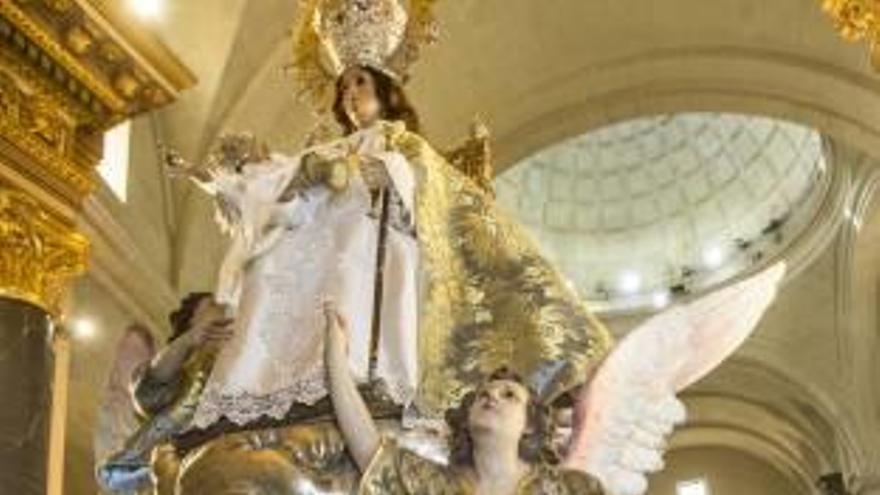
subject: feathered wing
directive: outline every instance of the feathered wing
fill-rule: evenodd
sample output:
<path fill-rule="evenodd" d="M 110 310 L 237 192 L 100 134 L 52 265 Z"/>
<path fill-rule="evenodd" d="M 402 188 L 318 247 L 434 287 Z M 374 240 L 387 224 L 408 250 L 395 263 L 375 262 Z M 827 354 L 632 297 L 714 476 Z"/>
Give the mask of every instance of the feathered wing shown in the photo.
<path fill-rule="evenodd" d="M 140 425 L 131 396 L 131 385 L 136 373 L 149 363 L 155 352 L 155 345 L 153 337 L 145 327 L 134 323 L 128 327 L 118 342 L 115 357 L 105 389 L 104 396 L 98 414 L 93 443 L 95 458 L 98 465 L 112 454 L 122 449 L 127 438 L 133 434 Z"/>
<path fill-rule="evenodd" d="M 585 471 L 600 479 L 608 491 L 615 495 L 642 495 L 647 489 L 646 473 L 662 470 L 666 439 L 674 427 L 685 420 L 685 409 L 675 394 L 711 371 L 736 350 L 751 333 L 774 298 L 785 271 L 785 263 L 779 263 L 757 275 L 685 305 L 671 308 L 653 317 L 627 335 L 610 354 L 580 395 L 575 406 L 574 427 L 565 461 L 566 467 Z"/>

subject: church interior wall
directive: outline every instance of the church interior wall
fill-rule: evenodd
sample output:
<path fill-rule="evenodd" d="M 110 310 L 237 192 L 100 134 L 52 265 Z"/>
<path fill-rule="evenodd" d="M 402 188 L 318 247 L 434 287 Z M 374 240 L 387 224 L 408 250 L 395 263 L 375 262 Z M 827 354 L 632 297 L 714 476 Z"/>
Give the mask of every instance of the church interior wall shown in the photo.
<path fill-rule="evenodd" d="M 72 346 L 69 395 L 69 406 L 65 471 L 65 493 L 76 494 L 96 494 L 98 490 L 94 475 L 93 433 L 112 361 L 111 357 L 119 337 L 128 325 L 139 319 L 119 301 L 118 296 L 88 275 L 77 282 L 71 296 L 77 309 L 70 315 L 70 324 L 76 336 L 80 330 L 74 327 L 86 320 L 95 330 L 93 335 L 77 337 L 76 345 Z M 160 342 L 165 340 L 162 336 L 157 336 Z"/>
<path fill-rule="evenodd" d="M 694 448 L 671 451 L 667 457 L 665 470 L 651 478 L 648 495 L 668 495 L 675 494 L 678 483 L 685 481 L 704 479 L 713 495 L 771 494 L 776 495 L 801 495 L 805 493 L 803 485 L 794 482 L 762 460 L 741 451 L 723 448 Z"/>

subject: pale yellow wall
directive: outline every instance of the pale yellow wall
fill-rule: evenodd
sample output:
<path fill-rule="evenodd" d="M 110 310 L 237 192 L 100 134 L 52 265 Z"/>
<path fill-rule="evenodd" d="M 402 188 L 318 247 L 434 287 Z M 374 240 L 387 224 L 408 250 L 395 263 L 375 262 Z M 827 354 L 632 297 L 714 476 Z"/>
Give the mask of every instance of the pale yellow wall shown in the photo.
<path fill-rule="evenodd" d="M 65 468 L 65 495 L 91 495 L 98 492 L 94 477 L 92 440 L 96 417 L 103 397 L 104 388 L 112 362 L 112 357 L 119 335 L 134 319 L 119 305 L 114 296 L 88 276 L 76 282 L 73 297 L 77 303 L 77 310 L 71 314 L 72 319 L 87 318 L 94 323 L 97 332 L 92 339 L 75 339 L 72 344 L 70 393 Z"/>
<path fill-rule="evenodd" d="M 114 219 L 134 241 L 149 268 L 167 276 L 172 272 L 172 240 L 168 227 L 170 210 L 166 211 L 166 199 L 169 195 L 166 191 L 166 177 L 157 160 L 156 140 L 151 127 L 149 117 L 145 116 L 134 120 L 132 125 L 131 146 L 131 155 L 128 180 L 127 199 L 124 203 L 120 201 L 109 191 L 103 190 L 98 194 L 102 205 L 110 212 Z"/>
<path fill-rule="evenodd" d="M 650 479 L 649 495 L 676 495 L 676 482 L 703 477 L 708 480 L 712 495 L 804 495 L 803 491 L 794 485 L 780 473 L 754 457 L 729 449 L 708 448 L 678 450 L 668 455 L 666 470 Z"/>

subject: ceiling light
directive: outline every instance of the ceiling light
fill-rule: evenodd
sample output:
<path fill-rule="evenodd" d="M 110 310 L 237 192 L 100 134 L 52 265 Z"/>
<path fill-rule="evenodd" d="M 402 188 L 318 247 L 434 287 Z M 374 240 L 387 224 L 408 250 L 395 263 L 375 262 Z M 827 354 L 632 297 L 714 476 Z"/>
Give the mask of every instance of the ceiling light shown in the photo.
<path fill-rule="evenodd" d="M 660 309 L 664 308 L 669 305 L 670 301 L 670 294 L 665 291 L 661 291 L 656 293 L 652 296 L 652 300 L 653 304 L 656 309 Z"/>
<path fill-rule="evenodd" d="M 97 332 L 97 328 L 95 324 L 92 320 L 85 318 L 81 318 L 74 321 L 71 326 L 70 329 L 74 338 L 81 340 L 88 340 L 93 338 Z"/>
<path fill-rule="evenodd" d="M 641 286 L 641 278 L 637 272 L 629 271 L 622 274 L 619 281 L 618 287 L 621 292 L 625 294 L 634 294 L 638 292 Z"/>
<path fill-rule="evenodd" d="M 720 246 L 713 246 L 706 249 L 703 253 L 703 260 L 705 265 L 709 268 L 717 268 L 723 264 L 724 260 L 724 252 Z"/>
<path fill-rule="evenodd" d="M 134 12 L 139 16 L 143 18 L 152 19 L 158 17 L 163 10 L 164 4 L 164 0 L 129 0 L 129 4 Z"/>
<path fill-rule="evenodd" d="M 677 483 L 676 490 L 677 495 L 710 495 L 708 484 L 705 479 L 697 479 Z"/>

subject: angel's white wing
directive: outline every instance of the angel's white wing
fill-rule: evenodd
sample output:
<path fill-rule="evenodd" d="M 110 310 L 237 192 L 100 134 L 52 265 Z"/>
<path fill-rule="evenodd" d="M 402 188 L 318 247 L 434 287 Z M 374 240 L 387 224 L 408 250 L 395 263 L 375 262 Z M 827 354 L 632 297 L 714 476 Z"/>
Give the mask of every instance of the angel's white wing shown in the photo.
<path fill-rule="evenodd" d="M 675 426 L 685 420 L 685 409 L 675 394 L 705 375 L 736 350 L 751 333 L 774 298 L 785 269 L 784 263 L 780 263 L 757 275 L 685 305 L 671 308 L 653 317 L 627 335 L 613 350 L 580 395 L 575 406 L 574 428 L 565 459 L 566 467 L 586 471 L 601 480 L 608 491 L 615 495 L 642 495 L 647 489 L 646 474 L 662 469 L 666 438 Z"/>
<path fill-rule="evenodd" d="M 94 434 L 94 452 L 97 463 L 101 463 L 111 455 L 123 448 L 126 439 L 135 432 L 140 425 L 131 397 L 131 389 L 132 381 L 136 373 L 149 363 L 155 352 L 155 344 L 151 333 L 141 325 L 133 324 L 127 328 L 118 342 L 114 360 L 105 389 L 104 396 L 98 414 L 97 423 Z"/>

